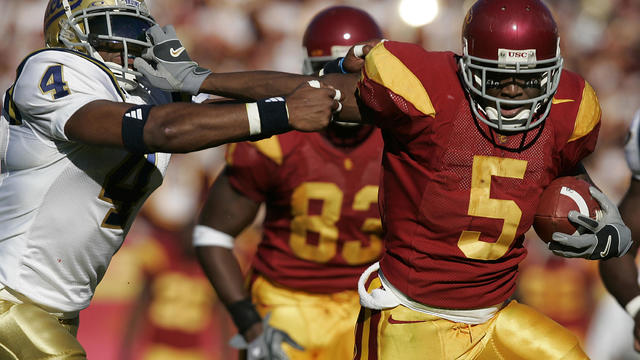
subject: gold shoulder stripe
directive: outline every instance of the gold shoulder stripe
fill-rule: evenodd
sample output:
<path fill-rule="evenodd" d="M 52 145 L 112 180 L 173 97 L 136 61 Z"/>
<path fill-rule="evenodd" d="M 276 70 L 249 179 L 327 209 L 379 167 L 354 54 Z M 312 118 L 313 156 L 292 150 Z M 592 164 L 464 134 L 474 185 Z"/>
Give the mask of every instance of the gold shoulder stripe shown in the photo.
<path fill-rule="evenodd" d="M 384 47 L 384 41 L 374 47 L 366 57 L 365 62 L 365 72 L 368 78 L 390 90 L 402 97 L 409 102 L 418 110 L 426 115 L 435 116 L 435 110 L 426 90 L 419 79 L 395 56 Z"/>
<path fill-rule="evenodd" d="M 585 81 L 585 83 L 582 95 L 582 99 L 575 122 L 573 132 L 568 142 L 574 141 L 586 135 L 593 130 L 595 126 L 599 123 L 601 115 L 601 109 L 595 92 L 589 83 Z"/>
<path fill-rule="evenodd" d="M 251 143 L 261 153 L 269 158 L 277 164 L 281 165 L 283 161 L 283 155 L 278 136 L 272 136 L 272 137 L 255 142 Z"/>
<path fill-rule="evenodd" d="M 576 100 L 572 99 L 559 99 L 553 98 L 552 100 L 552 104 L 560 104 L 564 103 L 573 102 Z"/>

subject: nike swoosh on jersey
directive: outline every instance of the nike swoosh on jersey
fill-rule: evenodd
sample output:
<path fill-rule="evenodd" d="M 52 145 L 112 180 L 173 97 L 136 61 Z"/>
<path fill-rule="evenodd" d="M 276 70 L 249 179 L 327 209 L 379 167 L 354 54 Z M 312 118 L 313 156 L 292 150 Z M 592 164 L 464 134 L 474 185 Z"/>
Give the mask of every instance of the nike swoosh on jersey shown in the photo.
<path fill-rule="evenodd" d="M 600 256 L 603 257 L 605 257 L 608 253 L 609 252 L 612 239 L 611 235 L 608 235 L 607 244 L 604 250 L 600 252 Z"/>
<path fill-rule="evenodd" d="M 185 48 L 183 47 L 181 47 L 177 49 L 171 48 L 170 49 L 170 53 L 172 57 L 176 57 L 180 56 L 181 53 L 185 51 Z"/>
<path fill-rule="evenodd" d="M 416 320 L 412 321 L 408 320 L 399 320 L 393 319 L 392 315 L 390 315 L 388 319 L 388 322 L 391 324 L 404 324 L 419 323 L 426 322 L 426 320 Z"/>
<path fill-rule="evenodd" d="M 573 102 L 576 100 L 572 99 L 559 99 L 553 98 L 552 100 L 552 104 L 560 104 L 564 103 Z"/>

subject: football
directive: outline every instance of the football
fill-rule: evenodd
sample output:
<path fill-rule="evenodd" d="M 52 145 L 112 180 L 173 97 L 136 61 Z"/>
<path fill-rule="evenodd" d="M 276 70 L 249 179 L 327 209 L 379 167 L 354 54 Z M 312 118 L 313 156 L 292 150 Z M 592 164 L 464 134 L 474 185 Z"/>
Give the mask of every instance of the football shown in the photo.
<path fill-rule="evenodd" d="M 596 218 L 600 211 L 600 207 L 598 203 L 591 195 L 589 191 L 590 184 L 583 180 L 570 176 L 558 178 L 552 181 L 542 193 L 539 202 L 534 219 L 533 227 L 535 231 L 542 240 L 547 243 L 552 240 L 552 234 L 555 232 L 561 232 L 569 234 L 582 233 L 583 228 L 574 226 L 567 218 L 568 214 L 571 210 L 575 210 L 592 218 Z"/>

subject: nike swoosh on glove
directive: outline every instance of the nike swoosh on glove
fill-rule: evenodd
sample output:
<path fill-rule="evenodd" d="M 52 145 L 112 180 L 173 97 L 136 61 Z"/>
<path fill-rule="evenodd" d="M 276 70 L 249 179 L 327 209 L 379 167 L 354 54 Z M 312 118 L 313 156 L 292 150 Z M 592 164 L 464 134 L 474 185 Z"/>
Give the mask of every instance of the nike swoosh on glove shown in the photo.
<path fill-rule="evenodd" d="M 172 24 L 161 28 L 159 25 L 155 25 L 147 30 L 147 35 L 154 45 L 143 53 L 141 57 L 134 58 L 134 66 L 148 81 L 153 86 L 160 89 L 173 92 L 182 92 L 194 95 L 198 93 L 202 83 L 211 72 L 210 70 L 199 67 L 197 63 L 191 59 L 178 37 Z M 151 65 L 155 63 L 155 68 Z"/>
<path fill-rule="evenodd" d="M 576 211 L 570 211 L 568 215 L 569 220 L 575 224 L 583 227 L 588 231 L 583 234 L 573 235 L 557 232 L 553 233 L 549 248 L 554 254 L 565 257 L 580 257 L 595 260 L 624 256 L 632 244 L 631 231 L 624 223 L 616 206 L 607 196 L 592 186 L 590 192 L 600 205 L 602 212 L 602 218 L 593 219 Z"/>

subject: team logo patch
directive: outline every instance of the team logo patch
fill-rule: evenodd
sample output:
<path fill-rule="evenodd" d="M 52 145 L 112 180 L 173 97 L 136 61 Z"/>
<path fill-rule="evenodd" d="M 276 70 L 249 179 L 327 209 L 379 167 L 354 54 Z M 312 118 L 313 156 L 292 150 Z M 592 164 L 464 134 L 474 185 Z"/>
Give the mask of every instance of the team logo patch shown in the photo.
<path fill-rule="evenodd" d="M 535 49 L 516 50 L 508 49 L 504 49 L 500 48 L 502 49 L 498 49 L 498 62 L 500 65 L 504 65 L 527 64 L 525 65 L 535 64 L 537 60 L 536 53 Z"/>

